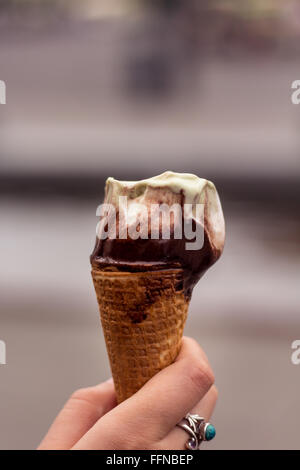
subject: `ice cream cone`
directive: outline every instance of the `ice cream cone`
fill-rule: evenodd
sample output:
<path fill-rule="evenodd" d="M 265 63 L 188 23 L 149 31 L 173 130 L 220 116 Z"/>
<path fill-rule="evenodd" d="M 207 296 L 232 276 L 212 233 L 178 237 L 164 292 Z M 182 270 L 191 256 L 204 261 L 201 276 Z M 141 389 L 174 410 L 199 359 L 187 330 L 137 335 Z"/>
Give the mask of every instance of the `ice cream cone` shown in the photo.
<path fill-rule="evenodd" d="M 140 389 L 151 377 L 174 361 L 180 349 L 180 345 L 188 310 L 189 301 L 185 297 L 183 289 L 183 271 L 179 269 L 170 269 L 142 272 L 125 272 L 114 270 L 103 270 L 93 267 L 92 274 L 100 311 L 101 319 L 118 401 L 120 403 Z"/>

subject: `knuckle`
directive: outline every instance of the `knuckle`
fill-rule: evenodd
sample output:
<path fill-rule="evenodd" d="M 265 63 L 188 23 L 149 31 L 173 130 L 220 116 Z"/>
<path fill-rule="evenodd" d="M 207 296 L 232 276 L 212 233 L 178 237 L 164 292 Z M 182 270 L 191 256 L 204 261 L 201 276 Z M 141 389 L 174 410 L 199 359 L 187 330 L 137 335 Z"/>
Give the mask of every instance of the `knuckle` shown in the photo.
<path fill-rule="evenodd" d="M 208 363 L 207 363 L 203 361 L 199 360 L 194 362 L 196 363 L 190 367 L 190 377 L 191 381 L 195 384 L 197 388 L 203 388 L 208 390 L 213 384 L 215 379 L 214 376 L 213 372 L 211 368 Z"/>
<path fill-rule="evenodd" d="M 84 400 L 88 398 L 90 394 L 88 388 L 82 388 L 75 390 L 72 394 L 70 398 L 71 399 L 75 399 Z"/>
<path fill-rule="evenodd" d="M 97 408 L 98 404 L 92 389 L 93 388 L 81 388 L 75 391 L 71 396 L 67 403 L 67 406 L 72 407 L 78 407 L 82 406 L 87 408 L 88 407 Z"/>

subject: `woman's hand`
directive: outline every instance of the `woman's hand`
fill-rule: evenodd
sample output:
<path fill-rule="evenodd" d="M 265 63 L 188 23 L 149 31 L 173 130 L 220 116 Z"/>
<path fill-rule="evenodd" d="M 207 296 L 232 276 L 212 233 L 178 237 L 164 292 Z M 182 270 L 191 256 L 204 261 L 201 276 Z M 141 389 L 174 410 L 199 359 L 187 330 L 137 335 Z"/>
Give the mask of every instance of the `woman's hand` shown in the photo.
<path fill-rule="evenodd" d="M 189 434 L 175 425 L 189 412 L 196 413 L 208 420 L 213 412 L 217 398 L 217 390 L 214 384 L 214 376 L 204 352 L 194 340 L 189 338 L 183 338 L 181 351 L 173 364 L 158 373 L 149 381 L 133 396 L 117 406 L 113 383 L 112 379 L 97 386 L 78 390 L 73 394 L 55 420 L 40 446 L 38 450 L 51 449 L 106 450 L 137 449 L 184 449 Z"/>

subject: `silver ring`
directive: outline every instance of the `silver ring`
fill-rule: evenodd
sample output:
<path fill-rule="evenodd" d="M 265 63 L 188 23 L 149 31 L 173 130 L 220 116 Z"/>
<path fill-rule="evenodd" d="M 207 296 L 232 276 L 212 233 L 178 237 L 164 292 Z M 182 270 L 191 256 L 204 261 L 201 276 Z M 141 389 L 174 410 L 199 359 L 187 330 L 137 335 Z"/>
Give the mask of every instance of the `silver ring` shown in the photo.
<path fill-rule="evenodd" d="M 216 434 L 215 427 L 211 423 L 205 422 L 205 419 L 197 414 L 192 414 L 188 413 L 177 425 L 179 427 L 184 430 L 188 433 L 190 437 L 187 441 L 185 445 L 186 449 L 191 450 L 197 450 L 202 442 L 203 441 L 208 441 L 214 438 Z"/>

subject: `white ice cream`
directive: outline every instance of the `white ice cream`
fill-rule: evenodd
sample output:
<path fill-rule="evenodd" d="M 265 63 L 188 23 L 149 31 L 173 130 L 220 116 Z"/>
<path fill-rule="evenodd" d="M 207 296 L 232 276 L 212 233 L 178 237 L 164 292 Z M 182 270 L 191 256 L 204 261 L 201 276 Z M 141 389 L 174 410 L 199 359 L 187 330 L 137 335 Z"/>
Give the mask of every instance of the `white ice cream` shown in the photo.
<path fill-rule="evenodd" d="M 139 181 L 120 181 L 110 177 L 106 180 L 105 197 L 105 203 L 113 204 L 118 209 L 122 209 L 119 205 L 119 196 L 127 196 L 127 204 L 141 204 L 148 205 L 152 203 L 165 203 L 170 205 L 175 203 L 184 204 L 205 204 L 204 220 L 205 228 L 212 247 L 218 251 L 222 251 L 225 239 L 225 224 L 220 200 L 216 189 L 213 183 L 205 179 L 199 177 L 193 174 L 183 173 L 177 173 L 170 171 L 166 171 L 160 175 Z"/>

